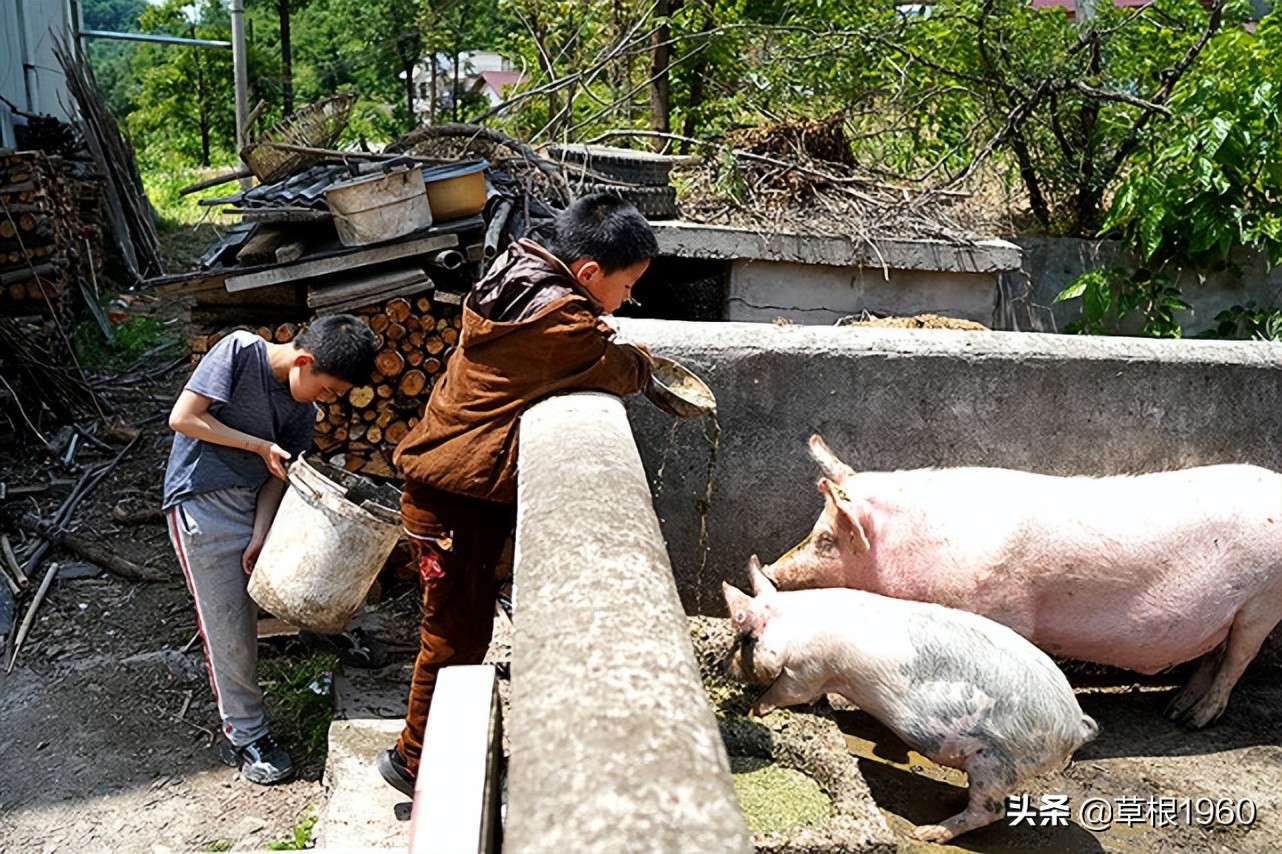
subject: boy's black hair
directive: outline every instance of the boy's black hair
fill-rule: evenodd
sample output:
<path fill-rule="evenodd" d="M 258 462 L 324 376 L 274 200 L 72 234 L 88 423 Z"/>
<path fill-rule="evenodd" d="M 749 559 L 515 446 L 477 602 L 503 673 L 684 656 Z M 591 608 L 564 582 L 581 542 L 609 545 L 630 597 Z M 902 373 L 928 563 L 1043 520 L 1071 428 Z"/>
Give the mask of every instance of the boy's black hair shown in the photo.
<path fill-rule="evenodd" d="M 367 384 L 373 371 L 376 346 L 374 333 L 364 322 L 350 314 L 323 315 L 310 322 L 306 329 L 292 341 L 296 347 L 306 348 L 313 357 L 314 370 L 356 385 Z"/>
<path fill-rule="evenodd" d="M 585 257 L 596 261 L 607 274 L 655 257 L 658 253 L 657 239 L 649 223 L 630 202 L 608 193 L 594 193 L 580 198 L 555 216 L 553 236 L 547 250 L 568 265 Z"/>

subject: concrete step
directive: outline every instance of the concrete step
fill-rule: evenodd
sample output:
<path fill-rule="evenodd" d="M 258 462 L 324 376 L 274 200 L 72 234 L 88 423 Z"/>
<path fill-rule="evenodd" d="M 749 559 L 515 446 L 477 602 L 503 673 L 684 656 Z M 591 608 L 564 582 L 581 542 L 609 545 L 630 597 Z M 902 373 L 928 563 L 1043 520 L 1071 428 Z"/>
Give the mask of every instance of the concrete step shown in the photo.
<path fill-rule="evenodd" d="M 333 720 L 329 734 L 329 752 L 324 778 L 330 801 L 317 823 L 316 849 L 332 851 L 407 851 L 409 837 L 410 799 L 385 783 L 375 767 L 374 756 L 394 742 L 402 727 L 401 720 L 371 719 Z"/>
<path fill-rule="evenodd" d="M 352 670 L 334 675 L 336 714 L 329 731 L 329 751 L 323 780 L 330 799 L 316 826 L 315 850 L 337 852 L 407 851 L 412 800 L 389 786 L 374 766 L 377 753 L 394 744 L 402 728 L 411 663 L 404 663 L 375 671 Z"/>
<path fill-rule="evenodd" d="M 403 657 L 396 662 L 378 670 L 348 668 L 334 675 L 335 716 L 329 730 L 329 743 L 324 782 L 330 800 L 316 822 L 314 850 L 345 854 L 351 852 L 408 851 L 412 800 L 391 787 L 382 778 L 374 764 L 377 753 L 393 745 L 401 732 L 414 664 L 413 657 Z M 493 639 L 486 661 L 509 661 L 513 624 L 502 611 L 497 611 Z M 413 636 L 411 627 L 383 625 L 376 614 L 362 614 L 365 630 L 384 637 Z M 442 750 L 442 761 L 453 761 L 453 753 Z M 500 690 L 507 688 L 505 679 Z"/>

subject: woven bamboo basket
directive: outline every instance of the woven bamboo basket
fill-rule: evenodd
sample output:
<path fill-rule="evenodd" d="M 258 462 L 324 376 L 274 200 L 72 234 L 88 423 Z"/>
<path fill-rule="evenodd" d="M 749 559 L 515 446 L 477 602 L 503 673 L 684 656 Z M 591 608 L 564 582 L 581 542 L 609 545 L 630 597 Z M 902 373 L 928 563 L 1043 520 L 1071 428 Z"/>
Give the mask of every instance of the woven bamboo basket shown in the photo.
<path fill-rule="evenodd" d="M 299 109 L 262 133 L 256 141 L 241 150 L 241 158 L 261 183 L 273 183 L 309 167 L 319 160 L 320 155 L 273 147 L 270 143 L 282 143 L 303 147 L 322 149 L 332 147 L 346 125 L 351 110 L 357 98 L 357 93 L 341 93 Z"/>

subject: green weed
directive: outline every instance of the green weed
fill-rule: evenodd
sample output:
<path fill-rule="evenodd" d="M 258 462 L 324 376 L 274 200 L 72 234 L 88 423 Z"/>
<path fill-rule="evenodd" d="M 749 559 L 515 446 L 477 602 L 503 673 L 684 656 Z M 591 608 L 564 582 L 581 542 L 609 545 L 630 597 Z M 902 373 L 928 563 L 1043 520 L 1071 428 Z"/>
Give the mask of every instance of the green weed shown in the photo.
<path fill-rule="evenodd" d="M 301 747 L 307 756 L 294 758 L 297 766 L 300 761 L 323 760 L 327 751 L 329 725 L 333 718 L 334 706 L 330 679 L 339 662 L 333 654 L 315 653 L 306 657 L 288 656 L 260 657 L 259 677 L 264 686 L 268 707 L 268 714 L 277 733 Z"/>
<path fill-rule="evenodd" d="M 107 341 L 96 321 L 89 319 L 79 324 L 73 332 L 73 345 L 78 363 L 84 368 L 110 370 L 120 370 L 125 369 L 137 362 L 146 351 L 177 341 L 174 336 L 167 334 L 158 319 L 146 316 L 134 316 L 112 327 L 114 343 Z"/>
<path fill-rule="evenodd" d="M 290 837 L 283 840 L 270 842 L 265 846 L 269 850 L 306 850 L 310 845 L 312 831 L 316 822 L 316 817 L 309 813 L 292 829 Z"/>
<path fill-rule="evenodd" d="M 219 174 L 233 171 L 236 167 L 229 165 L 220 165 L 207 169 L 184 164 L 173 158 L 151 168 L 144 169 L 141 176 L 146 194 L 157 214 L 161 229 L 169 229 L 204 221 L 218 223 L 231 223 L 234 219 L 221 214 L 222 206 L 200 206 L 199 199 L 229 195 L 239 190 L 239 185 L 234 181 L 184 196 L 179 191 L 185 187 Z"/>
<path fill-rule="evenodd" d="M 215 852 L 222 852 L 231 850 L 233 844 L 232 840 L 221 839 L 211 841 L 201 848 L 202 851 Z"/>

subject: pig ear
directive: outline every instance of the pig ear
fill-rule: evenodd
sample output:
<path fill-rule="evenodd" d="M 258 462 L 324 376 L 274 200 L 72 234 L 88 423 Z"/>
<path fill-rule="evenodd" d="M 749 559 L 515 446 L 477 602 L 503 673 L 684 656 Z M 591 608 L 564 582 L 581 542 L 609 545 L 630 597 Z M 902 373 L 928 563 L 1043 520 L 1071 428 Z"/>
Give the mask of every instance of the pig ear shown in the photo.
<path fill-rule="evenodd" d="M 764 572 L 757 554 L 752 554 L 749 563 L 749 573 L 753 589 L 754 595 L 759 596 L 766 594 L 772 594 L 776 592 L 776 587 Z"/>
<path fill-rule="evenodd" d="M 737 631 L 742 634 L 751 630 L 755 623 L 753 607 L 753 599 L 727 582 L 723 582 L 722 586 L 725 599 L 731 620 Z"/>
<path fill-rule="evenodd" d="M 825 494 L 826 503 L 832 506 L 837 520 L 849 533 L 856 552 L 860 554 L 868 551 L 870 546 L 863 521 L 862 502 L 851 500 L 839 485 L 827 479 L 819 481 L 819 490 Z"/>
<path fill-rule="evenodd" d="M 821 436 L 816 433 L 811 436 L 808 445 L 811 455 L 819 464 L 823 470 L 826 477 L 839 483 L 845 478 L 854 474 L 854 470 L 838 459 Z"/>

